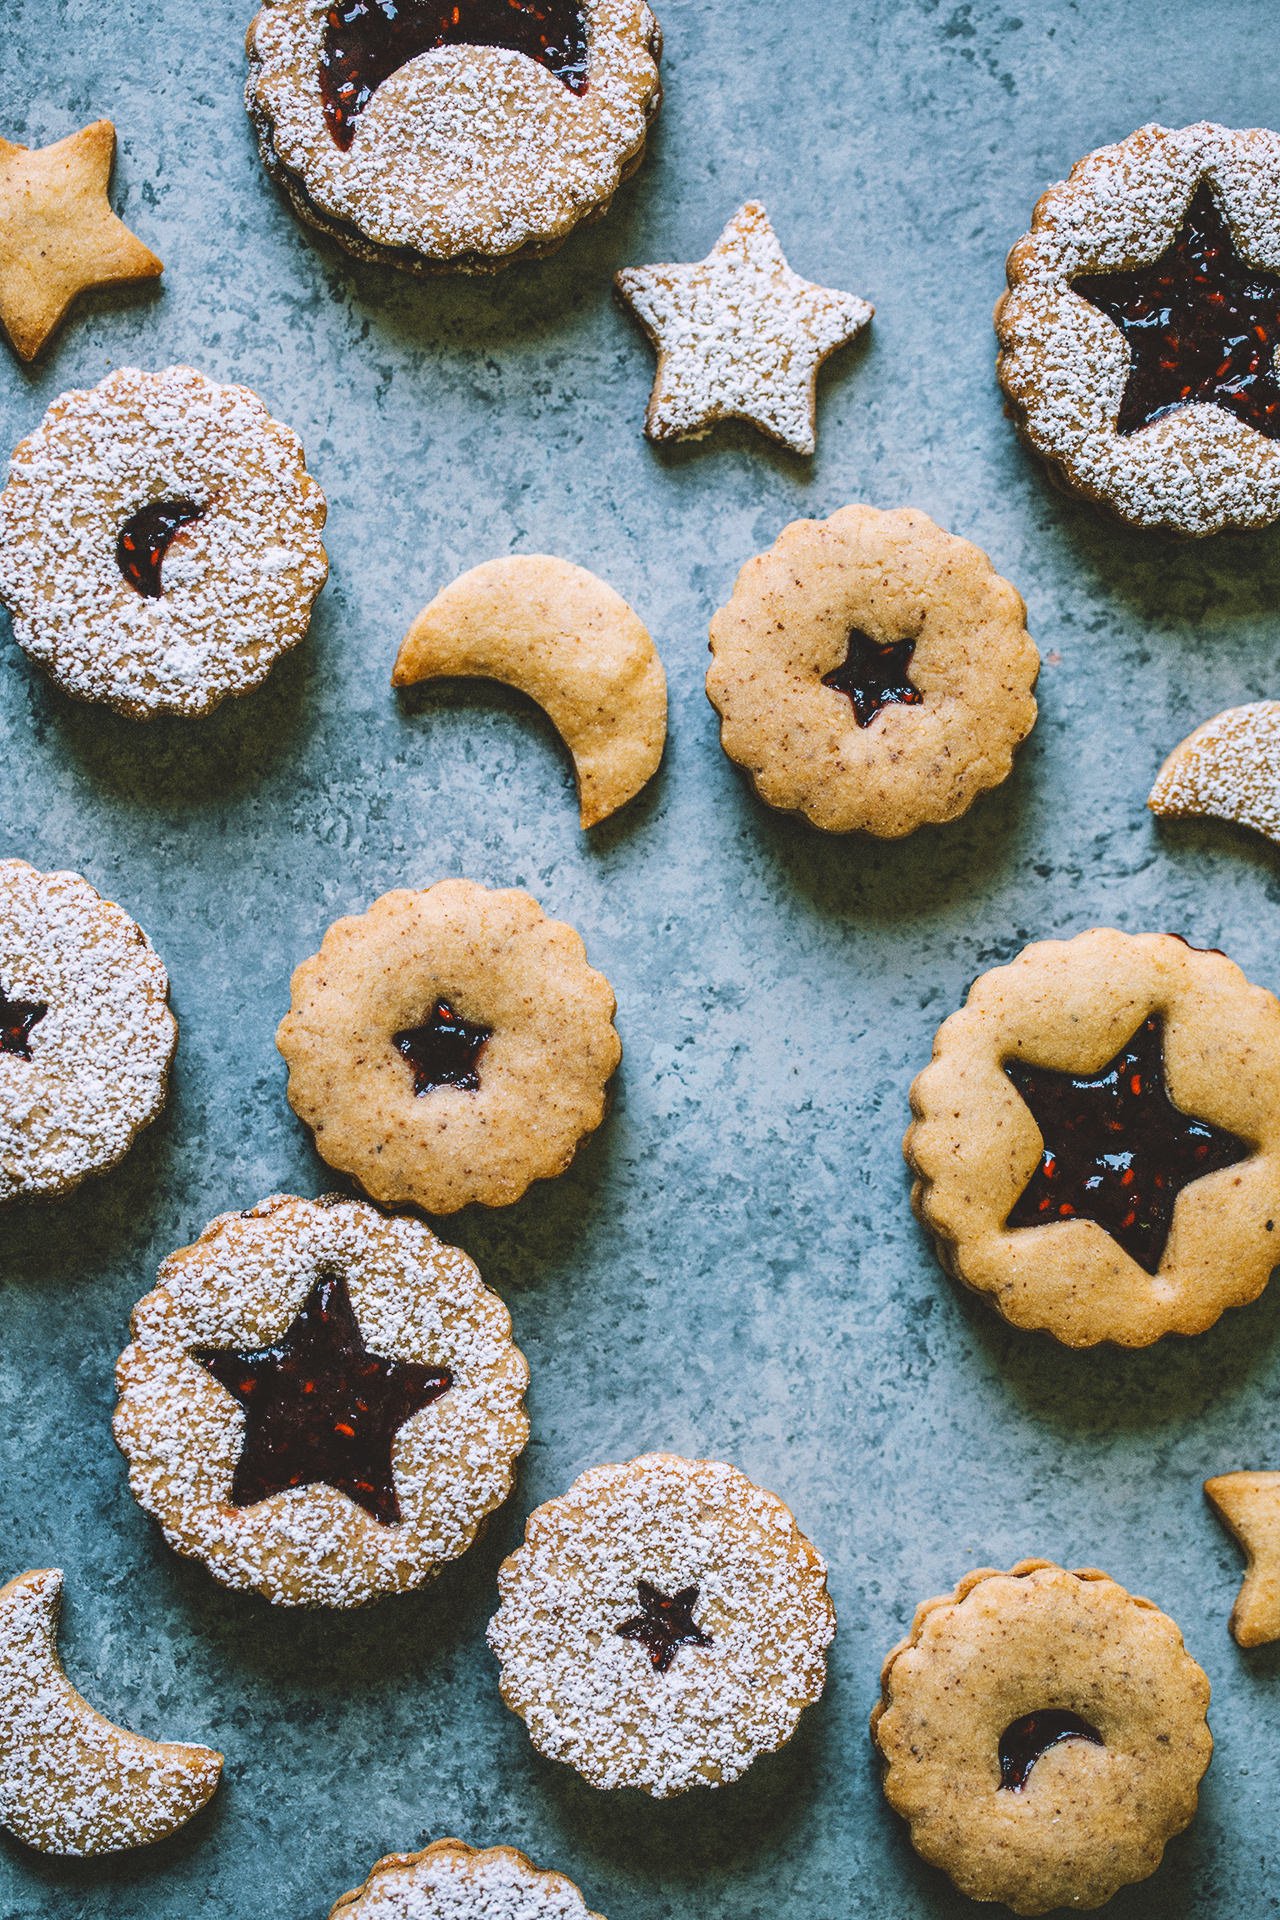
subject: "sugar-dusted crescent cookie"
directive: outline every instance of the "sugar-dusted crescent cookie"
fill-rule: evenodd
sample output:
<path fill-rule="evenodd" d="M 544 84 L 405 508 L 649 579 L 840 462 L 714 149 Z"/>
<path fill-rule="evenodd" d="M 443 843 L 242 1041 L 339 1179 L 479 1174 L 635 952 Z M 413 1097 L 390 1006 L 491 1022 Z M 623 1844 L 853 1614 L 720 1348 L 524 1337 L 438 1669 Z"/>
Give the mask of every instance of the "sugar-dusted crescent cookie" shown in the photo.
<path fill-rule="evenodd" d="M 68 392 L 54 402 L 36 431 L 16 447 L 0 505 L 0 599 L 12 615 L 15 639 L 67 693 L 142 720 L 159 714 L 204 715 L 226 697 L 258 687 L 278 657 L 302 639 L 328 568 L 320 533 L 326 517 L 325 497 L 305 469 L 301 443 L 247 387 L 217 385 L 187 366 L 156 373 L 119 369 L 93 389 Z"/>
<path fill-rule="evenodd" d="M 1085 157 L 1038 201 L 1030 230 L 1008 255 L 1008 289 L 996 308 L 999 377 L 1022 435 L 1067 488 L 1102 504 L 1133 524 L 1197 535 L 1268 524 L 1280 516 L 1280 387 L 1273 358 L 1280 339 L 1280 132 L 1199 124 L 1173 130 L 1154 123 Z"/>
<path fill-rule="evenodd" d="M 526 1722 L 533 1744 L 548 1757 L 568 1762 L 597 1787 L 637 1786 L 657 1798 L 737 1779 L 758 1755 L 783 1745 L 825 1684 L 826 1651 L 836 1628 L 823 1561 L 782 1501 L 728 1465 L 655 1452 L 624 1464 L 596 1466 L 530 1516 L 524 1543 L 504 1562 L 499 1575 L 501 1606 L 489 1625 L 488 1638 L 500 1662 L 502 1698 Z"/>
<path fill-rule="evenodd" d="M 1247 1557 L 1246 1573 L 1230 1617 L 1231 1631 L 1240 1646 L 1253 1647 L 1280 1639 L 1280 1471 L 1240 1471 L 1217 1476 L 1205 1481 L 1205 1492 L 1217 1513 L 1242 1547 Z"/>
<path fill-rule="evenodd" d="M 645 0 L 268 0 L 249 27 L 246 101 L 265 165 L 303 219 L 361 258 L 414 271 L 486 271 L 553 250 L 577 224 L 605 213 L 619 184 L 638 167 L 660 100 L 661 31 Z"/>
<path fill-rule="evenodd" d="M 563 1875 L 535 1867 L 525 1854 L 507 1845 L 478 1850 L 459 1841 L 445 1838 L 414 1854 L 389 1855 L 377 1862 L 363 1885 L 342 1897 L 333 1908 L 328 1920 L 602 1920 L 600 1915 L 589 1912 L 577 1887 Z"/>
<path fill-rule="evenodd" d="M 127 914 L 74 872 L 42 873 L 23 860 L 0 860 L 0 1204 L 26 1196 L 66 1194 L 87 1176 L 115 1165 L 163 1106 L 178 1031 L 168 1005 L 168 974 L 145 934 Z"/>
<path fill-rule="evenodd" d="M 276 1038 L 289 1070 L 288 1098 L 328 1163 L 355 1178 L 374 1199 L 446 1214 L 475 1201 L 496 1207 L 517 1201 L 534 1180 L 559 1175 L 604 1116 L 607 1084 L 621 1057 L 613 992 L 605 978 L 589 966 L 580 936 L 565 923 L 549 920 L 529 894 L 457 879 L 385 895 L 362 915 L 340 919 L 328 929 L 319 951 L 293 975 L 291 1005 Z"/>
<path fill-rule="evenodd" d="M 60 1856 L 95 1856 L 150 1844 L 176 1831 L 207 1803 L 219 1783 L 223 1755 L 199 1746 L 153 1741 L 114 1725 L 94 1710 L 69 1682 L 59 1660 L 56 1640 L 63 1576 L 59 1569 L 27 1572 L 0 1588 L 0 1823 L 32 1849 Z"/>
<path fill-rule="evenodd" d="M 465 1254 L 440 1242 L 424 1224 L 339 1197 L 316 1201 L 276 1195 L 245 1213 L 223 1215 L 161 1265 L 158 1287 L 133 1310 L 132 1343 L 119 1360 L 115 1436 L 128 1462 L 131 1490 L 178 1552 L 197 1558 L 226 1586 L 258 1592 L 276 1604 L 348 1607 L 423 1584 L 470 1546 L 486 1518 L 507 1496 L 529 1429 L 523 1406 L 528 1366 L 512 1339 L 510 1315 Z"/>
<path fill-rule="evenodd" d="M 932 1061 L 914 1081 L 905 1152 L 915 1176 L 913 1201 L 948 1271 L 979 1292 L 1016 1326 L 1046 1329 L 1067 1345 L 1146 1345 L 1167 1333 L 1201 1333 L 1225 1310 L 1257 1298 L 1280 1257 L 1280 1003 L 1221 953 L 1195 949 L 1176 936 L 1095 929 L 1071 940 L 1034 943 L 1009 964 L 983 974 L 936 1036 Z"/>
<path fill-rule="evenodd" d="M 547 712 L 573 756 L 584 830 L 612 814 L 637 794 L 657 769 L 665 743 L 667 706 L 666 677 L 651 637 L 635 613 L 614 590 L 587 570 L 550 555 L 499 558 L 469 570 L 440 592 L 416 618 L 402 643 L 391 681 L 398 688 L 443 676 L 482 677 L 505 682 L 530 696 Z"/>
<path fill-rule="evenodd" d="M 1171 817 L 1212 817 L 1249 827 L 1280 842 L 1280 701 L 1259 701 L 1225 711 L 1206 721 L 1175 748 L 1162 765 L 1147 802 L 1156 815 Z"/>
<path fill-rule="evenodd" d="M 899 837 L 928 822 L 950 821 L 1010 772 L 1014 752 L 1034 724 L 1038 653 L 1026 630 L 1023 600 L 976 546 L 945 532 L 917 510 L 854 505 L 823 521 L 797 521 L 785 528 L 773 547 L 741 568 L 730 600 L 713 618 L 707 693 L 721 717 L 721 744 L 771 806 L 800 812 L 823 830 Z"/>
<path fill-rule="evenodd" d="M 1020 1916 L 1101 1906 L 1121 1887 L 1150 1876 L 1159 1865 L 1168 1841 L 1191 1822 L 1213 1745 L 1206 1719 L 1210 1685 L 1171 1618 L 1096 1570 L 1067 1571 L 1045 1560 L 1027 1560 L 1006 1573 L 982 1568 L 918 1609 L 910 1634 L 891 1651 L 882 1670 L 882 1696 L 872 1715 L 872 1736 L 884 1763 L 883 1788 L 890 1805 L 907 1820 L 915 1849 L 973 1900 L 1002 1902 Z"/>

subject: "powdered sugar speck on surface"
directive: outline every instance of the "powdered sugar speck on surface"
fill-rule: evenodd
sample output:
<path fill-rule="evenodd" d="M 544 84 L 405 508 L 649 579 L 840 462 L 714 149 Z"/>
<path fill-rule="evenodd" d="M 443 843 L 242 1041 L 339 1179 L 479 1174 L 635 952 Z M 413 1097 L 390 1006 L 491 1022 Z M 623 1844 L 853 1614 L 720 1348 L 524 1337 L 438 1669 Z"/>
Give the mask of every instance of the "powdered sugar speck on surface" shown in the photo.
<path fill-rule="evenodd" d="M 1147 802 L 1156 814 L 1175 816 L 1209 816 L 1246 825 L 1280 842 L 1280 702 L 1262 701 L 1230 709 L 1207 721 L 1177 747 L 1164 764 Z"/>

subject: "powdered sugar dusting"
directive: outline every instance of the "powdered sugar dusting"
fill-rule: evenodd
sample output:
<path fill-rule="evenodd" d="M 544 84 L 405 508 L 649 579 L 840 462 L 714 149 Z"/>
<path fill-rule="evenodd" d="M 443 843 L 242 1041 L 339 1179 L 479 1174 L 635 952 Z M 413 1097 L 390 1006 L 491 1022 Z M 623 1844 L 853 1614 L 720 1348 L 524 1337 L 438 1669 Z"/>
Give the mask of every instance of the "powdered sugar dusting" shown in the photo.
<path fill-rule="evenodd" d="M 1208 816 L 1244 824 L 1280 842 L 1280 702 L 1262 701 L 1227 710 L 1206 722 L 1176 748 L 1164 764 L 1147 803 L 1156 814 L 1176 816 Z"/>
<path fill-rule="evenodd" d="M 113 1165 L 163 1106 L 177 1028 L 167 1004 L 168 981 L 164 966 L 138 925 L 80 876 L 69 872 L 42 873 L 21 860 L 0 861 L 0 985 L 10 999 L 42 1003 L 48 1008 L 29 1035 L 30 1059 L 0 1050 L 0 1203 L 20 1196 L 68 1192 L 89 1174 Z"/>
<path fill-rule="evenodd" d="M 512 1341 L 510 1316 L 463 1252 L 445 1245 L 421 1222 L 386 1216 L 365 1203 L 272 1197 L 248 1213 L 223 1215 L 161 1267 L 159 1286 L 134 1309 L 133 1343 L 120 1359 L 115 1433 L 129 1461 L 131 1490 L 178 1551 L 200 1558 L 228 1586 L 254 1589 L 275 1603 L 345 1607 L 423 1583 L 470 1545 L 483 1520 L 506 1496 L 529 1429 L 522 1405 L 528 1366 Z M 452 1386 L 400 1428 L 392 1454 L 402 1522 L 383 1525 L 345 1495 L 323 1483 L 295 1488 L 243 1509 L 231 1504 L 230 1490 L 244 1430 L 244 1413 L 193 1355 L 199 1349 L 253 1350 L 282 1338 L 325 1265 L 343 1272 L 363 1339 L 371 1350 L 388 1358 L 448 1369 Z"/>
<path fill-rule="evenodd" d="M 301 640 L 328 567 L 320 535 L 326 511 L 322 493 L 304 469 L 301 444 L 246 387 L 215 385 L 193 369 L 179 366 L 157 373 L 121 368 L 93 389 L 68 392 L 55 402 L 36 431 L 17 447 L 0 505 L 0 597 L 10 609 L 18 643 L 75 697 L 108 703 L 136 718 L 162 713 L 203 714 L 227 696 L 258 686 L 280 654 Z M 115 557 L 119 530 L 139 507 L 170 498 L 190 498 L 204 510 L 177 535 L 163 563 L 161 597 L 147 598 L 125 580 Z"/>
<path fill-rule="evenodd" d="M 825 1682 L 825 1651 L 836 1628 L 822 1560 L 799 1532 L 787 1506 L 728 1465 L 655 1453 L 627 1464 L 596 1467 L 530 1517 L 524 1544 L 504 1563 L 499 1576 L 502 1604 L 488 1627 L 489 1640 L 501 1664 L 503 1697 L 526 1721 L 535 1746 L 550 1757 L 569 1762 L 597 1787 L 637 1786 L 658 1797 L 737 1778 L 757 1755 L 782 1745 Z M 641 1579 L 668 1595 L 696 1586 L 695 1623 L 712 1640 L 710 1646 L 681 1645 L 666 1672 L 656 1671 L 643 1645 L 616 1632 L 635 1612 Z"/>
<path fill-rule="evenodd" d="M 1196 186 L 1207 178 L 1230 224 L 1239 253 L 1257 267 L 1280 271 L 1280 134 L 1264 129 L 1238 131 L 1200 122 L 1177 131 L 1150 124 L 1120 143 L 1089 155 L 1040 199 L 1030 230 L 1008 257 L 1009 290 L 997 311 L 1000 377 L 1030 445 L 1059 468 L 1067 485 L 1099 499 L 1131 522 L 1194 534 L 1267 524 L 1280 515 L 1280 446 L 1220 406 L 1197 401 L 1121 437 L 1115 427 L 1130 362 L 1120 329 L 1069 286 L 1080 275 L 1132 267 L 1155 259 L 1171 244 Z"/>
<path fill-rule="evenodd" d="M 333 1919 L 350 1920 L 601 1920 L 589 1912 L 578 1889 L 562 1875 L 537 1869 L 523 1854 L 506 1847 L 477 1851 L 455 1841 L 442 1841 L 415 1856 L 390 1857 L 376 1865 L 364 1887 L 337 1905 Z"/>

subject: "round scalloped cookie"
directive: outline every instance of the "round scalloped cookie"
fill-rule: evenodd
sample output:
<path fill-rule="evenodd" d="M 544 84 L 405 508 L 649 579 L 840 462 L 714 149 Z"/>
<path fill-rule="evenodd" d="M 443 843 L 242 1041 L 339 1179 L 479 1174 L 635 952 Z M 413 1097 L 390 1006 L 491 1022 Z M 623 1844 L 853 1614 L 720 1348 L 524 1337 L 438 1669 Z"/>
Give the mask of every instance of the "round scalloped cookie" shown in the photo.
<path fill-rule="evenodd" d="M 443 1839 L 414 1854 L 389 1855 L 377 1862 L 362 1886 L 343 1896 L 334 1906 L 328 1920 L 602 1920 L 600 1915 L 589 1912 L 577 1887 L 563 1875 L 535 1867 L 525 1854 L 506 1845 L 479 1850 L 453 1839 Z"/>

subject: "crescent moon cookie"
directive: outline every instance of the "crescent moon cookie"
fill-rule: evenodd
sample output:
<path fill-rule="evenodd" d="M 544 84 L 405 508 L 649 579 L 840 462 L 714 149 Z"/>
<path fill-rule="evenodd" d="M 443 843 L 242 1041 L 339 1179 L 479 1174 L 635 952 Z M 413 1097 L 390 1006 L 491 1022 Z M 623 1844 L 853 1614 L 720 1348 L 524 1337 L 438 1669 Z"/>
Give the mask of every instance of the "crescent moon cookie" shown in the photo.
<path fill-rule="evenodd" d="M 528 1366 L 512 1339 L 510 1316 L 465 1254 L 440 1242 L 424 1224 L 337 1197 L 316 1201 L 276 1195 L 247 1212 L 223 1215 L 161 1265 L 158 1287 L 133 1310 L 132 1343 L 119 1360 L 114 1432 L 128 1461 L 131 1490 L 177 1552 L 200 1559 L 224 1586 L 257 1592 L 276 1605 L 347 1607 L 424 1584 L 473 1543 L 483 1523 L 508 1495 L 529 1428 L 523 1406 Z"/>
<path fill-rule="evenodd" d="M 1205 1481 L 1205 1492 L 1218 1515 L 1243 1549 L 1247 1558 L 1246 1573 L 1230 1618 L 1230 1629 L 1238 1644 L 1247 1648 L 1280 1640 L 1280 1471 L 1241 1471 L 1217 1476 Z"/>
<path fill-rule="evenodd" d="M 0 1204 L 25 1197 L 69 1194 L 85 1177 L 114 1166 L 163 1106 L 178 1031 L 167 1002 L 168 974 L 145 934 L 125 912 L 73 872 L 43 873 L 22 860 L 0 860 Z"/>
<path fill-rule="evenodd" d="M 588 963 L 581 937 L 569 925 L 548 919 L 530 895 L 458 879 L 384 895 L 364 915 L 339 919 L 326 932 L 320 950 L 293 975 L 291 1009 L 280 1024 L 276 1041 L 289 1069 L 288 1098 L 328 1164 L 354 1177 L 371 1197 L 384 1203 L 411 1203 L 432 1214 L 450 1213 L 472 1202 L 501 1207 L 519 1199 L 533 1181 L 565 1172 L 583 1138 L 604 1119 L 607 1083 L 621 1059 L 613 990 Z"/>
<path fill-rule="evenodd" d="M 533 555 L 498 559 L 469 570 L 438 594 L 414 621 L 401 646 L 392 675 L 392 686 L 403 687 L 447 675 L 498 679 L 528 695 L 548 713 L 574 759 L 584 831 L 615 812 L 637 794 L 659 767 L 666 735 L 667 697 L 665 674 L 650 635 L 624 599 L 587 570 L 553 556 Z"/>
<path fill-rule="evenodd" d="M 534 1746 L 548 1757 L 570 1763 L 596 1788 L 638 1787 L 658 1799 L 735 1780 L 758 1755 L 783 1746 L 825 1685 L 826 1651 L 836 1629 L 824 1563 L 783 1502 L 725 1464 L 656 1453 L 623 1464 L 594 1467 L 530 1516 L 524 1542 L 499 1569 L 501 1604 L 487 1632 L 500 1663 L 503 1700 L 525 1721 Z"/>
<path fill-rule="evenodd" d="M 1280 333 L 1280 134 L 1266 129 L 1235 130 L 1202 122 L 1174 131 L 1154 123 L 1083 158 L 1035 207 L 1031 229 L 1008 255 L 1008 289 L 996 308 L 999 378 L 1022 436 L 1068 489 L 1100 503 L 1132 524 L 1194 535 L 1269 524 L 1280 515 L 1280 391 L 1273 358 Z"/>
<path fill-rule="evenodd" d="M 142 720 L 159 714 L 204 715 L 228 696 L 257 688 L 279 656 L 301 641 L 328 568 L 320 534 L 326 515 L 324 496 L 305 470 L 301 443 L 247 387 L 217 385 L 187 366 L 156 373 L 119 369 L 93 389 L 68 392 L 54 403 L 35 432 L 17 446 L 0 504 L 0 600 L 10 610 L 17 642 L 67 693 Z"/>
<path fill-rule="evenodd" d="M 520 1851 L 506 1846 L 477 1850 L 457 1840 L 445 1838 L 414 1854 L 389 1855 L 377 1862 L 364 1884 L 341 1898 L 332 1909 L 328 1920 L 602 1920 L 588 1910 L 578 1888 L 562 1874 L 539 1869 Z"/>
<path fill-rule="evenodd" d="M 749 775 L 760 798 L 776 808 L 800 812 L 821 830 L 897 837 L 964 813 L 977 795 L 1007 778 L 1016 749 L 1035 723 L 1039 652 L 1026 632 L 1024 601 L 976 546 L 945 532 L 919 511 L 853 505 L 822 521 L 797 521 L 786 527 L 770 550 L 749 560 L 739 574 L 731 598 L 712 620 L 707 694 L 720 715 L 722 748 Z"/>
<path fill-rule="evenodd" d="M 1005 1573 L 983 1568 L 918 1609 L 910 1634 L 889 1654 L 882 1672 L 882 1696 L 872 1715 L 872 1737 L 884 1764 L 884 1796 L 907 1821 L 915 1849 L 972 1900 L 1002 1902 L 1019 1915 L 1040 1915 L 1060 1907 L 1092 1910 L 1157 1869 L 1168 1841 L 1191 1822 L 1213 1745 L 1206 1719 L 1210 1685 L 1171 1618 L 1096 1570 L 1067 1571 L 1045 1560 L 1027 1560 Z"/>
<path fill-rule="evenodd" d="M 154 1742 L 110 1723 L 92 1708 L 68 1681 L 59 1661 L 56 1639 L 63 1577 L 59 1569 L 27 1572 L 0 1588 L 0 1823 L 30 1848 L 59 1856 L 96 1856 L 150 1844 L 176 1831 L 207 1803 L 219 1783 L 223 1755 L 199 1746 Z"/>
<path fill-rule="evenodd" d="M 1195 1334 L 1260 1294 L 1280 1256 L 1280 1004 L 1221 953 L 1192 948 L 1177 936 L 1095 929 L 1071 939 L 1033 944 L 1010 963 L 982 975 L 936 1036 L 932 1062 L 913 1083 L 905 1154 L 916 1179 L 912 1200 L 946 1268 L 1020 1327 L 1044 1329 L 1068 1346 L 1144 1346 L 1168 1333 Z"/>
<path fill-rule="evenodd" d="M 619 184 L 638 168 L 660 101 L 661 30 L 642 0 L 338 0 L 268 0 L 249 27 L 246 101 L 267 171 L 282 185 L 299 217 L 363 259 L 420 273 L 450 269 L 479 273 L 554 250 L 576 225 L 605 213 Z"/>
<path fill-rule="evenodd" d="M 1149 809 L 1163 817 L 1210 817 L 1246 826 L 1280 842 L 1280 701 L 1261 701 L 1227 710 L 1206 721 L 1176 747 L 1164 762 L 1148 799 Z"/>

